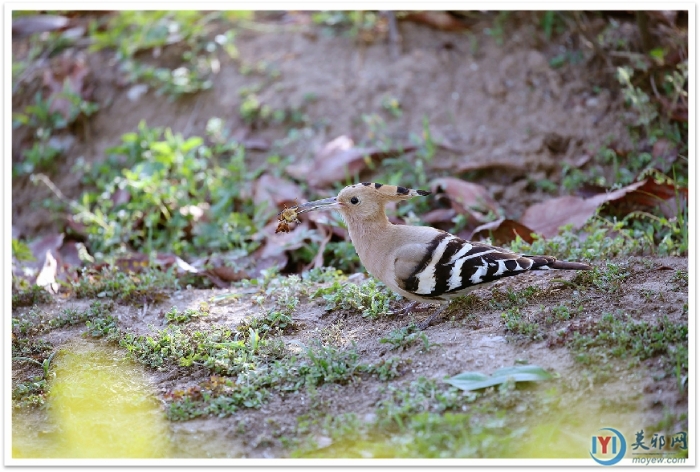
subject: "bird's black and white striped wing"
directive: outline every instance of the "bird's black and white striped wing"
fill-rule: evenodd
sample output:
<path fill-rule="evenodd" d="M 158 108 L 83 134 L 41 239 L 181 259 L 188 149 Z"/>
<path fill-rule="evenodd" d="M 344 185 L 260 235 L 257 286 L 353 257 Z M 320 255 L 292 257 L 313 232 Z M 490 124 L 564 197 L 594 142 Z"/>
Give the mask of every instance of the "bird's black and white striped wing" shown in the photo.
<path fill-rule="evenodd" d="M 556 258 L 549 256 L 524 256 L 499 248 L 484 244 L 467 241 L 445 232 L 441 232 L 430 243 L 420 258 L 413 257 L 411 262 L 413 269 L 408 277 L 400 278 L 397 271 L 397 284 L 406 291 L 426 299 L 447 300 L 467 293 L 480 285 L 495 281 L 505 277 L 516 275 L 528 270 L 558 268 Z M 396 260 L 397 265 L 404 261 Z"/>

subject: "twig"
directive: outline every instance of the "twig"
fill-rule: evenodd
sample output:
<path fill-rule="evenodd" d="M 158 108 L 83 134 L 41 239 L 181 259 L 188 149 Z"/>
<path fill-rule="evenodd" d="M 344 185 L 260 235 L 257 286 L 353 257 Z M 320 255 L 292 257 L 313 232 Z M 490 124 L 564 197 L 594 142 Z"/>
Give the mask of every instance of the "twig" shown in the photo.
<path fill-rule="evenodd" d="M 402 39 L 398 29 L 396 16 L 394 11 L 382 11 L 382 15 L 386 17 L 388 24 L 388 36 L 390 51 L 391 58 L 395 60 L 399 59 L 400 55 L 400 47 Z"/>
<path fill-rule="evenodd" d="M 67 205 L 72 208 L 76 203 L 70 200 L 69 200 L 53 182 L 43 173 L 31 175 L 30 179 L 34 184 L 38 180 L 45 184 L 61 201 Z"/>
<path fill-rule="evenodd" d="M 194 121 L 199 111 L 201 104 L 201 94 L 198 94 L 196 102 L 190 115 L 187 123 L 185 127 L 183 132 L 183 136 L 188 136 Z"/>
<path fill-rule="evenodd" d="M 645 53 L 652 49 L 652 41 L 651 36 L 649 30 L 649 19 L 646 13 L 642 11 L 636 11 L 636 19 L 642 42 L 642 46 Z"/>
<path fill-rule="evenodd" d="M 646 57 L 644 54 L 636 52 L 630 51 L 609 51 L 608 54 L 609 56 L 616 57 L 626 58 L 631 60 L 634 59 L 645 59 Z"/>
<path fill-rule="evenodd" d="M 590 38 L 586 32 L 586 28 L 581 17 L 581 12 L 573 12 L 573 16 L 575 21 L 575 28 L 586 40 L 593 48 L 595 53 L 603 59 L 609 68 L 615 70 L 613 65 L 608 55 L 602 49 L 597 43 L 594 38 Z"/>
<path fill-rule="evenodd" d="M 40 68 L 44 66 L 45 61 L 55 48 L 53 47 L 47 47 L 47 49 L 35 60 L 33 65 L 27 67 L 19 76 L 13 86 L 12 94 L 15 94 L 19 86 L 27 77 L 31 73 Z"/>
<path fill-rule="evenodd" d="M 320 243 L 319 245 L 319 249 L 310 266 L 313 266 L 313 268 L 318 268 L 323 266 L 323 253 L 326 246 L 333 236 L 333 232 L 329 230 L 328 233 Z"/>
<path fill-rule="evenodd" d="M 650 75 L 650 80 L 652 89 L 657 99 L 660 99 L 661 97 L 657 89 L 653 75 Z"/>
<path fill-rule="evenodd" d="M 90 220 L 101 226 L 103 229 L 108 229 L 107 224 L 93 213 L 89 209 L 74 201 L 68 199 L 45 174 L 40 173 L 31 175 L 30 179 L 33 184 L 38 180 L 45 184 L 56 196 L 63 203 L 73 210 L 77 210 L 79 213 L 74 216 L 79 216 L 82 214 L 86 214 L 90 216 Z"/>

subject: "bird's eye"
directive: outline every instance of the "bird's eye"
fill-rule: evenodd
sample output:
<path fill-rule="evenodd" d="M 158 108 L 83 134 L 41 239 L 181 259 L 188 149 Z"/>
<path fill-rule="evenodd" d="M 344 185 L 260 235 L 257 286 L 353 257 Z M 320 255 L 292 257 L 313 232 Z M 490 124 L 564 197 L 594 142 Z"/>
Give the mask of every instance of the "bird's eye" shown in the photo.
<path fill-rule="evenodd" d="M 356 197 L 352 197 L 350 200 L 350 202 L 354 205 L 358 203 L 359 203 L 359 199 Z"/>

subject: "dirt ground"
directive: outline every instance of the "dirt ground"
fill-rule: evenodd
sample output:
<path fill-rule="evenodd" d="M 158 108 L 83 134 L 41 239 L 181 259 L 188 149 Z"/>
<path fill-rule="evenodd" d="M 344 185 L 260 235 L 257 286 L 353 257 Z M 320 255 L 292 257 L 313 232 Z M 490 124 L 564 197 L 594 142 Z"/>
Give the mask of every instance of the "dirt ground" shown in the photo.
<path fill-rule="evenodd" d="M 614 424 L 629 431 L 642 425 L 656 425 L 668 415 L 678 416 L 688 411 L 687 396 L 679 392 L 674 378 L 667 377 L 653 358 L 630 370 L 621 362 L 611 359 L 613 371 L 621 373 L 616 379 L 594 386 L 589 378 L 580 375 L 581 368 L 568 349 L 557 345 L 557 333 L 570 327 L 599 319 L 602 314 L 622 308 L 636 320 L 651 322 L 667 316 L 672 323 L 687 320 L 682 308 L 687 301 L 687 293 L 669 291 L 674 270 L 687 270 L 687 261 L 677 258 L 661 258 L 651 262 L 673 270 L 648 270 L 641 259 L 626 261 L 632 273 L 619 293 L 607 297 L 587 296 L 584 311 L 571 321 L 553 324 L 542 340 L 536 342 L 508 334 L 504 329 L 500 311 L 484 306 L 454 313 L 449 320 L 427 329 L 424 333 L 435 347 L 426 352 L 419 343 L 399 353 L 400 358 L 412 361 L 394 383 L 406 385 L 420 377 L 442 379 L 467 371 L 489 372 L 521 362 L 542 366 L 560 375 L 557 385 L 578 400 L 565 403 L 563 410 L 575 417 L 563 428 L 584 441 L 586 428 L 593 431 L 605 424 Z M 241 452 L 248 457 L 284 457 L 284 448 L 279 448 L 275 438 L 295 430 L 298 416 L 311 414 L 320 404 L 323 411 L 335 415 L 354 413 L 360 418 L 371 418 L 386 386 L 385 382 L 367 381 L 355 385 L 322 387 L 315 405 L 305 404 L 303 391 L 288 397 L 276 397 L 261 409 L 243 411 L 233 419 L 197 419 L 172 425 L 175 436 L 199 435 L 200 441 L 178 441 L 179 444 L 207 444 L 211 449 L 204 453 L 217 457 L 222 450 Z M 322 304 L 312 302 L 300 306 L 294 319 L 302 325 L 298 332 L 284 337 L 287 346 L 299 342 L 306 345 L 322 337 L 324 331 L 339 332 L 334 342 L 338 347 L 350 347 L 354 342 L 364 362 L 377 362 L 396 353 L 378 341 L 392 330 L 425 318 L 427 314 L 407 315 L 368 321 L 358 313 L 324 312 Z M 530 285 L 547 290 L 547 294 L 524 309 L 535 320 L 543 305 L 554 306 L 572 297 L 574 290 L 551 279 L 571 280 L 575 274 L 533 274 L 500 283 L 494 288 L 518 290 Z M 248 302 L 244 299 L 232 307 L 212 309 L 212 321 L 235 325 L 251 314 Z M 154 375 L 155 382 L 162 393 L 183 385 L 183 379 L 166 376 Z M 178 301 L 182 307 L 193 306 L 213 294 L 195 292 Z M 574 449 L 566 437 L 550 443 L 551 451 Z M 663 300 L 650 301 L 640 294 L 648 290 L 666 294 Z M 488 302 L 492 290 L 486 289 L 475 292 L 481 301 Z M 558 410 L 540 412 L 547 423 Z M 246 425 L 245 434 L 236 431 L 241 423 Z M 194 454 L 182 448 L 183 457 Z M 679 431 L 684 428 L 682 422 L 674 426 Z M 623 404 L 625 408 L 610 407 Z"/>
<path fill-rule="evenodd" d="M 375 420 L 377 403 L 385 397 L 387 385 L 406 386 L 421 377 L 439 380 L 467 371 L 489 372 L 518 363 L 539 365 L 558 376 L 556 380 L 533 390 L 541 393 L 548 388 L 557 388 L 563 396 L 561 404 L 533 414 L 526 424 L 530 428 L 559 422 L 562 436 L 549 439 L 547 451 L 538 451 L 546 457 L 583 457 L 589 432 L 611 425 L 628 433 L 660 424 L 675 432 L 687 429 L 688 396 L 678 390 L 677 379 L 667 373 L 655 357 L 630 368 L 624 360 L 608 359 L 613 376 L 601 383 L 593 380 L 567 347 L 558 342 L 560 334 L 599 320 L 603 314 L 623 310 L 635 321 L 655 322 L 665 317 L 672 323 L 687 322 L 687 293 L 674 290 L 673 272 L 687 269 L 686 259 L 670 258 L 638 258 L 619 261 L 631 274 L 616 292 L 604 296 L 591 290 L 582 295 L 565 282 L 573 280 L 575 273 L 534 273 L 499 283 L 493 288 L 519 290 L 531 286 L 543 289 L 543 294 L 524 307 L 523 311 L 529 319 L 542 321 L 542 306 L 554 306 L 580 296 L 584 309 L 575 318 L 550 324 L 538 341 L 507 332 L 501 318 L 502 310 L 491 309 L 488 302 L 494 297 L 490 289 L 474 292 L 481 303 L 468 310 L 457 310 L 445 321 L 424 330 L 431 347 L 427 352 L 420 342 L 396 352 L 378 341 L 392 330 L 424 319 L 428 314 L 397 315 L 370 321 L 351 310 L 325 312 L 323 301 L 302 299 L 293 316 L 298 330 L 281 338 L 291 350 L 320 341 L 342 349 L 354 345 L 364 363 L 375 363 L 398 354 L 403 362 L 399 377 L 389 382 L 372 379 L 343 385 L 331 384 L 319 387 L 313 399 L 304 390 L 284 395 L 275 395 L 260 409 L 243 409 L 226 418 L 206 417 L 168 424 L 173 457 L 226 458 L 284 458 L 291 452 L 279 440 L 297 434 L 299 417 L 337 416 L 349 412 L 369 422 Z M 181 310 L 193 308 L 231 290 L 185 290 L 158 306 L 142 309 L 118 305 L 114 313 L 123 329 L 136 333 L 146 333 L 166 327 L 163 312 L 174 306 Z M 210 372 L 203 368 L 186 371 L 178 368 L 161 370 L 146 369 L 143 374 L 158 398 L 166 398 L 169 393 L 194 386 L 209 378 Z M 213 305 L 207 318 L 189 325 L 193 329 L 201 329 L 211 324 L 235 327 L 247 318 L 264 314 L 264 309 L 252 301 L 250 294 L 243 295 L 233 304 Z M 33 424 L 31 443 L 39 442 L 57 431 L 43 411 L 20 414 L 22 424 Z M 66 345 L 81 337 L 82 328 L 52 330 L 43 338 L 57 346 Z M 67 301 L 57 303 L 51 310 L 88 307 L 89 301 Z M 318 426 L 320 431 L 314 438 L 318 444 L 333 445 Z M 23 369 L 14 373 L 20 379 L 27 372 Z M 535 452 L 525 449 L 520 452 L 527 457 Z"/>
<path fill-rule="evenodd" d="M 235 38 L 243 61 L 272 63 L 280 72 L 279 78 L 259 92 L 261 99 L 275 108 L 299 105 L 310 92 L 318 98 L 305 109 L 317 127 L 284 150 L 303 161 L 336 136 L 349 135 L 359 144 L 371 140 L 371 131 L 361 120 L 362 113 L 381 112 L 384 98 L 395 97 L 401 104 L 402 116 L 387 121 L 388 135 L 405 143 L 411 133 L 420 133 L 426 116 L 437 141 L 444 144 L 437 153 L 433 171 L 444 172 L 467 164 L 496 161 L 513 165 L 482 171 L 480 181 L 513 219 L 519 217 L 526 207 L 550 197 L 527 185 L 530 180 L 558 179 L 562 162 L 573 162 L 611 140 L 623 148 L 629 143 L 620 100 L 590 64 L 568 64 L 554 70 L 548 61 L 561 50 L 566 38 L 544 44 L 534 30 L 538 25 L 515 19 L 500 45 L 477 24 L 469 36 L 402 21 L 400 57 L 394 58 L 384 40 L 365 45 L 347 37 L 279 30 L 273 34 L 245 30 Z M 439 380 L 466 371 L 488 372 L 523 361 L 557 373 L 556 385 L 573 399 L 566 404 L 577 417 L 572 435 L 586 445 L 588 434 L 610 424 L 628 431 L 657 424 L 670 415 L 677 420 L 669 429 L 687 431 L 687 420 L 678 420 L 688 411 L 687 394 L 679 392 L 675 378 L 665 375 L 654 357 L 628 369 L 621 361 L 609 360 L 616 374 L 600 386 L 579 375 L 582 370 L 567 347 L 556 342 L 558 331 L 599 320 L 603 314 L 622 309 L 638 321 L 655 321 L 667 316 L 671 322 L 687 322 L 687 291 L 672 291 L 674 271 L 688 271 L 687 258 L 640 257 L 615 261 L 632 272 L 615 293 L 587 292 L 583 297 L 583 310 L 574 319 L 552 323 L 538 341 L 508 334 L 499 311 L 489 307 L 491 288 L 474 292 L 482 303 L 424 331 L 433 348 L 426 352 L 417 344 L 395 354 L 411 362 L 391 384 L 406 385 L 420 376 Z M 128 88 L 120 84 L 105 52 L 87 56 L 96 101 L 104 104 L 69 152 L 69 160 L 53 181 L 71 199 L 81 194 L 80 174 L 68 171 L 79 157 L 96 162 L 142 119 L 152 126 L 166 126 L 185 135 L 201 135 L 209 117 L 226 117 L 233 131 L 246 129 L 238 113 L 241 87 L 250 86 L 252 79 L 224 61 L 211 91 L 173 102 L 149 92 L 134 102 L 126 97 Z M 352 412 L 370 421 L 388 383 L 373 379 L 347 385 L 320 386 L 313 405 L 303 392 L 273 397 L 260 409 L 244 409 L 227 418 L 208 417 L 168 424 L 179 457 L 285 457 L 289 452 L 278 438 L 294 432 L 299 418 L 318 408 L 330 415 Z M 377 341 L 392 330 L 428 316 L 423 314 L 388 317 L 370 321 L 353 311 L 325 312 L 320 301 L 303 299 L 293 315 L 300 329 L 282 338 L 287 346 L 308 342 L 332 331 L 337 348 L 355 344 L 364 362 L 374 362 L 389 356 L 389 347 Z M 21 178 L 13 181 L 12 230 L 26 238 L 56 230 L 59 218 L 33 204 L 50 196 L 47 190 Z M 185 290 L 146 311 L 124 305 L 115 309 L 120 326 L 141 334 L 164 326 L 162 313 L 171 307 L 190 308 L 228 290 Z M 579 295 L 569 283 L 575 273 L 530 274 L 500 282 L 495 288 L 518 290 L 530 285 L 543 288 L 544 293 L 521 310 L 534 320 L 546 306 L 553 306 Z M 212 307 L 210 317 L 197 323 L 217 323 L 232 326 L 262 310 L 245 294 L 233 304 Z M 158 397 L 203 381 L 210 374 L 203 369 L 183 378 L 180 372 L 145 371 Z M 281 126 L 244 131 L 248 137 L 272 141 L 284 138 Z M 48 340 L 57 346 L 80 334 L 78 329 L 53 330 Z M 90 300 L 56 300 L 47 311 L 90 305 Z M 564 437 L 555 440 L 553 449 L 570 450 Z M 258 163 L 264 162 L 265 152 L 250 153 Z"/>

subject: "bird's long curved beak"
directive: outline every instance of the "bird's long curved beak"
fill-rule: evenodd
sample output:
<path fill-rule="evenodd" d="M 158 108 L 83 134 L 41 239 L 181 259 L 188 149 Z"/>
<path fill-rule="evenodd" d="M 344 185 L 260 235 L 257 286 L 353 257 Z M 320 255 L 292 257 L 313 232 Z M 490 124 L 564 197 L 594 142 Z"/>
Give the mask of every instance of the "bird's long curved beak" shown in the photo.
<path fill-rule="evenodd" d="M 337 209 L 340 205 L 338 202 L 336 197 L 330 197 L 332 198 L 323 199 L 305 203 L 297 207 L 297 214 L 305 213 L 310 211 L 319 210 L 326 210 Z"/>

